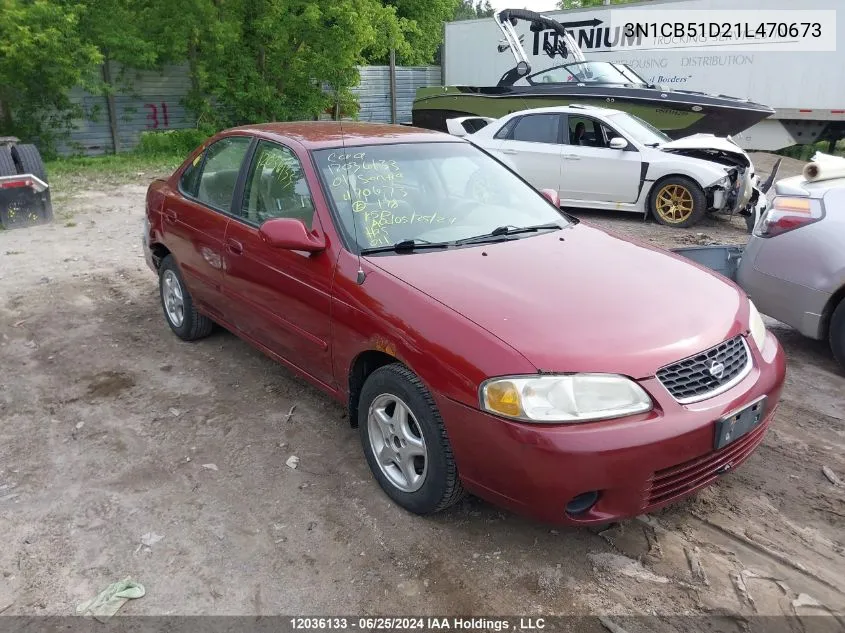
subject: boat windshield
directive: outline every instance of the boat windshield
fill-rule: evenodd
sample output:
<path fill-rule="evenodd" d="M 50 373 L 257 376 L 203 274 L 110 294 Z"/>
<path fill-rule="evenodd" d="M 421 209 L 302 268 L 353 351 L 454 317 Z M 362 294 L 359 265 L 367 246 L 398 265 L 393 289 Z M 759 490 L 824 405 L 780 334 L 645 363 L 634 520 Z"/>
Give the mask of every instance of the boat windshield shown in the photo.
<path fill-rule="evenodd" d="M 587 83 L 648 85 L 645 81 L 624 65 L 607 62 L 587 61 L 554 67 L 534 74 L 527 78 L 531 84 L 560 83 Z"/>
<path fill-rule="evenodd" d="M 636 116 L 625 112 L 614 113 L 606 116 L 614 127 L 625 133 L 643 145 L 655 146 L 663 143 L 671 141 L 671 138 L 658 129 Z"/>

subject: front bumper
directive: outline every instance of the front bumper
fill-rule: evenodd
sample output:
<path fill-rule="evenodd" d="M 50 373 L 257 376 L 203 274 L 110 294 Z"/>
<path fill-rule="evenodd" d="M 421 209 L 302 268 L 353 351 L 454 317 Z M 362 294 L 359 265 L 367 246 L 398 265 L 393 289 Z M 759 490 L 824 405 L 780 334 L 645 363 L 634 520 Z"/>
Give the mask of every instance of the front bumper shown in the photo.
<path fill-rule="evenodd" d="M 467 490 L 498 505 L 547 523 L 584 525 L 609 522 L 642 514 L 683 498 L 711 483 L 721 474 L 739 466 L 761 442 L 773 418 L 785 377 L 785 355 L 773 335 L 769 333 L 762 353 L 749 341 L 755 365 L 750 373 L 730 391 L 701 402 L 684 406 L 677 403 L 654 377 L 639 382 L 655 400 L 655 409 L 647 414 L 615 420 L 574 425 L 545 425 L 520 423 L 499 418 L 435 394 L 452 445 L 461 479 Z M 718 451 L 713 449 L 716 421 L 766 395 L 768 408 L 763 421 L 754 430 Z M 587 511 L 569 516 L 564 509 L 575 496 L 594 491 L 599 493 L 598 501 Z"/>
<path fill-rule="evenodd" d="M 151 225 L 148 218 L 145 217 L 144 220 L 142 240 L 142 248 L 145 260 L 147 264 L 153 272 L 158 272 L 150 245 L 151 235 L 150 236 L 151 229 Z"/>

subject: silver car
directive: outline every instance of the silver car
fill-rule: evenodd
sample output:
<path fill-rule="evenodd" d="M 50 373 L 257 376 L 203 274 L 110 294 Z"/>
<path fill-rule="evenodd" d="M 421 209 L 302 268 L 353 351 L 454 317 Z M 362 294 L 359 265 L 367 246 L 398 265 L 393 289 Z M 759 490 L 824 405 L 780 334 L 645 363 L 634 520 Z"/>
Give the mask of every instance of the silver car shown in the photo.
<path fill-rule="evenodd" d="M 789 325 L 810 338 L 829 341 L 835 358 L 845 368 L 845 177 L 809 182 L 801 176 L 779 180 L 775 186 L 775 197 L 770 208 L 759 220 L 743 253 L 736 280 L 752 299 L 761 312 Z"/>

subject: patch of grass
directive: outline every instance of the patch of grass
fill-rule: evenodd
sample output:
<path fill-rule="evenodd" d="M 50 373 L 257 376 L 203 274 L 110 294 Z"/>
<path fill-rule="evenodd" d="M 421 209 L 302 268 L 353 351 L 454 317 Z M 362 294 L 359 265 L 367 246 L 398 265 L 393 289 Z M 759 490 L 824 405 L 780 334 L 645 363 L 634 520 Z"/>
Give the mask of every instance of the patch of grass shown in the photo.
<path fill-rule="evenodd" d="M 57 180 L 62 181 L 77 177 L 100 178 L 111 180 L 132 180 L 140 173 L 154 175 L 159 175 L 172 172 L 186 157 L 186 153 L 179 153 L 148 155 L 132 152 L 123 154 L 88 157 L 86 156 L 60 158 L 46 163 L 47 174 L 51 184 Z"/>
<path fill-rule="evenodd" d="M 45 163 L 49 180 L 54 192 L 68 191 L 99 182 L 105 184 L 121 184 L 131 182 L 147 182 L 155 178 L 168 175 L 185 160 L 190 153 L 207 139 L 214 134 L 213 130 L 204 128 L 200 129 L 190 129 L 148 132 L 142 132 L 137 148 L 133 151 L 115 155 L 62 157 Z"/>
<path fill-rule="evenodd" d="M 810 161 L 816 152 L 830 153 L 829 141 L 821 141 L 813 144 L 796 145 L 778 150 L 776 153 L 782 156 L 788 157 L 804 161 Z M 845 141 L 839 141 L 836 146 L 833 153 L 834 155 L 845 156 Z"/>
<path fill-rule="evenodd" d="M 188 128 L 188 129 L 153 131 L 146 131 L 141 133 L 139 142 L 136 152 L 143 155 L 154 156 L 180 154 L 186 156 L 202 144 L 210 137 L 214 135 L 215 131 L 209 128 Z"/>

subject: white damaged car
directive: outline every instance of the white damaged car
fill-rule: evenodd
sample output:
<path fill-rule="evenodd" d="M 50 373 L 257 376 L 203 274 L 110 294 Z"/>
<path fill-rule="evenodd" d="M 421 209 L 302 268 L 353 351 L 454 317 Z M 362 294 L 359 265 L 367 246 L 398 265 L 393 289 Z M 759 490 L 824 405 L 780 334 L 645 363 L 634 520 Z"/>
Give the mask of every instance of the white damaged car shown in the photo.
<path fill-rule="evenodd" d="M 499 119 L 464 117 L 447 120 L 449 133 L 463 137 L 505 162 L 537 189 L 557 191 L 561 206 L 650 213 L 661 224 L 678 227 L 695 225 L 707 212 L 744 215 L 749 232 L 768 205 L 765 194 L 777 173 L 777 165 L 766 183 L 761 184 L 748 155 L 730 139 L 707 134 L 697 134 L 675 141 L 644 121 L 626 112 L 607 108 L 572 105 L 517 111 Z M 481 183 L 488 195 L 495 195 L 496 183 Z"/>

